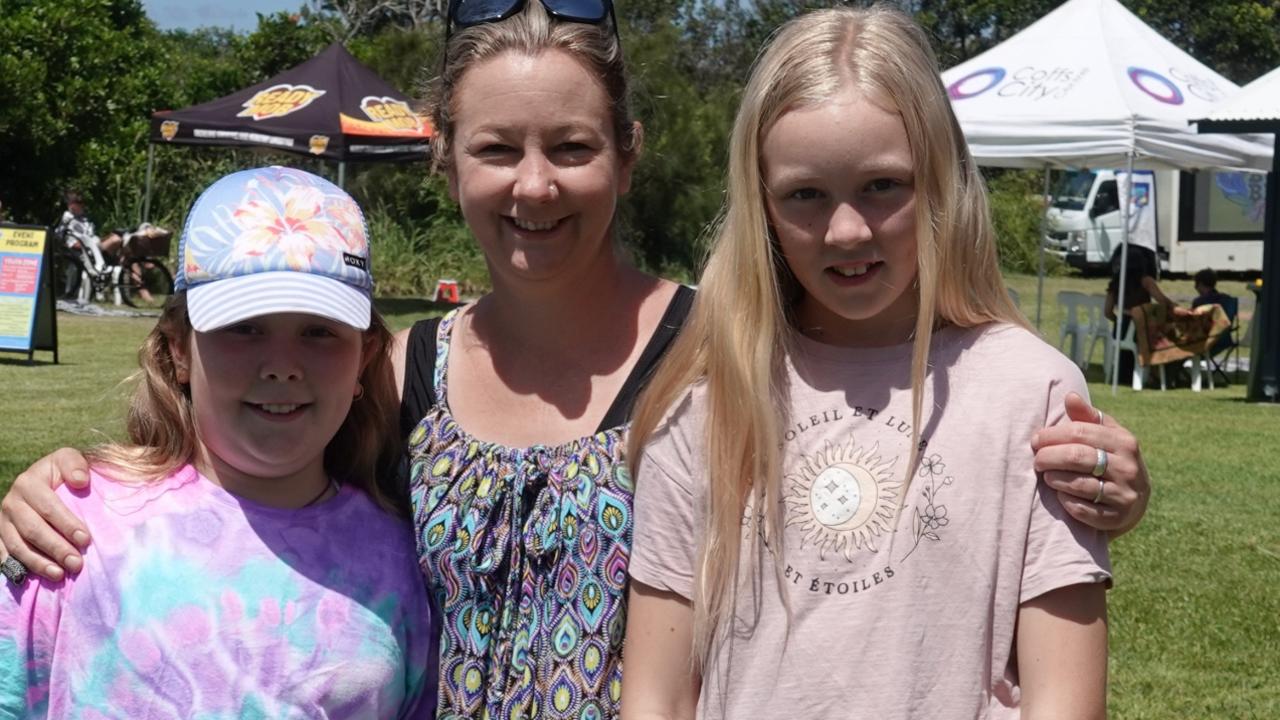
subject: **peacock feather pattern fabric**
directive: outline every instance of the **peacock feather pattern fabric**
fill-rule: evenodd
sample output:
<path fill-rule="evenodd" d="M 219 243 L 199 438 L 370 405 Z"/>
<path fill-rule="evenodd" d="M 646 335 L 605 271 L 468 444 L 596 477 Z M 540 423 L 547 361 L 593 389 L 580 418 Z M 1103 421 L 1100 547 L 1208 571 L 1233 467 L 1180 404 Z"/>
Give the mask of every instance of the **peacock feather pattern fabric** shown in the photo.
<path fill-rule="evenodd" d="M 436 402 L 409 437 L 411 494 L 420 565 L 443 617 L 438 718 L 530 718 L 590 720 L 618 717 L 627 574 L 631 544 L 633 486 L 623 459 L 624 428 L 614 428 L 559 446 L 508 447 L 476 439 L 460 428 L 447 406 L 447 358 L 456 309 L 439 322 L 434 382 Z"/>

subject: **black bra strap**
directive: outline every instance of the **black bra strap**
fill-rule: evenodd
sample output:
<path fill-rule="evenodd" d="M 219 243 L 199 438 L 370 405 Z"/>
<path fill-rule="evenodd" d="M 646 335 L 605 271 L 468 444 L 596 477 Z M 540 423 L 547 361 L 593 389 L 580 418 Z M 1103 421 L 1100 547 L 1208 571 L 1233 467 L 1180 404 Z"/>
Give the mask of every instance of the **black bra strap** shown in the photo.
<path fill-rule="evenodd" d="M 402 440 L 406 440 L 413 429 L 436 403 L 434 379 L 436 361 L 437 331 L 441 317 L 416 322 L 411 328 L 406 352 L 404 385 L 400 410 L 400 427 Z"/>
<path fill-rule="evenodd" d="M 598 432 L 622 426 L 629 420 L 636 397 L 645 386 L 683 325 L 695 297 L 695 291 L 687 286 L 679 285 L 659 324 L 598 428 Z"/>
<path fill-rule="evenodd" d="M 628 421 L 636 398 L 647 382 L 680 330 L 692 305 L 695 295 L 693 288 L 681 285 L 677 289 L 662 318 L 641 355 L 603 419 L 597 432 L 619 427 Z M 434 388 L 437 334 L 440 318 L 432 318 L 417 322 L 412 326 L 406 351 L 405 376 L 400 413 L 401 439 L 405 439 L 437 401 Z"/>

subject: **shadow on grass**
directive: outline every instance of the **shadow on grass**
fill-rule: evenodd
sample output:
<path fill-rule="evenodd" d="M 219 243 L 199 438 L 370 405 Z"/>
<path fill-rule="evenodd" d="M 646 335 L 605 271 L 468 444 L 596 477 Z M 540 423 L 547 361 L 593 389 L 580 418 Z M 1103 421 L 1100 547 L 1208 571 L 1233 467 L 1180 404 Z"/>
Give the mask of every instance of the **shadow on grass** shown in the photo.
<path fill-rule="evenodd" d="M 16 354 L 12 355 L 0 355 L 0 366 L 17 366 L 40 367 L 47 367 L 66 366 L 71 365 L 64 360 L 59 363 L 54 363 L 51 358 L 45 359 L 37 357 L 30 361 L 25 357 Z"/>
<path fill-rule="evenodd" d="M 1234 396 L 1232 397 L 1220 397 L 1214 398 L 1215 402 L 1241 404 L 1248 404 L 1252 405 L 1280 407 L 1280 402 L 1268 402 L 1264 400 L 1250 400 L 1246 397 Z"/>

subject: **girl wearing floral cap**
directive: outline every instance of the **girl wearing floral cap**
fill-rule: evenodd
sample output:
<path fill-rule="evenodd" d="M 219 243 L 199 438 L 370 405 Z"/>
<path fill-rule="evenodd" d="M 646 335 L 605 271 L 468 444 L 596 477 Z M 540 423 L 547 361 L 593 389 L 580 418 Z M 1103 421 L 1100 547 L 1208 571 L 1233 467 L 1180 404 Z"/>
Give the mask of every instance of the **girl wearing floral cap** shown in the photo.
<path fill-rule="evenodd" d="M 57 489 L 58 497 L 103 541 L 87 552 L 85 570 L 72 578 L 10 586 L 0 600 L 0 717 L 222 717 L 430 718 L 434 715 L 437 627 L 413 561 L 415 550 L 408 524 L 392 515 L 374 483 L 375 469 L 397 452 L 389 422 L 395 402 L 387 352 L 391 336 L 372 306 L 367 232 L 359 207 L 342 190 L 315 176 L 281 167 L 237 172 L 218 180 L 195 201 L 183 234 L 176 291 L 139 353 L 141 369 L 127 419 L 128 442 L 103 446 L 90 453 L 93 481 L 87 490 Z"/>

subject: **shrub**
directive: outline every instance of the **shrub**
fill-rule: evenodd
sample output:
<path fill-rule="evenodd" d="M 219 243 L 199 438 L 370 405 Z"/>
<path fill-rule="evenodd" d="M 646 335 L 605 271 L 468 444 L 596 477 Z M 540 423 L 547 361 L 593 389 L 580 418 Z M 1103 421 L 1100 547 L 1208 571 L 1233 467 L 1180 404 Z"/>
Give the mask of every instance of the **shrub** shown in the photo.
<path fill-rule="evenodd" d="M 992 218 L 997 238 L 1001 268 L 1004 272 L 1034 274 L 1038 272 L 1039 242 L 1043 232 L 1044 207 L 1042 198 L 1043 186 L 1043 171 L 1005 170 L 986 171 Z M 1065 266 L 1056 256 L 1045 254 L 1045 272 L 1050 275 L 1060 274 Z"/>

